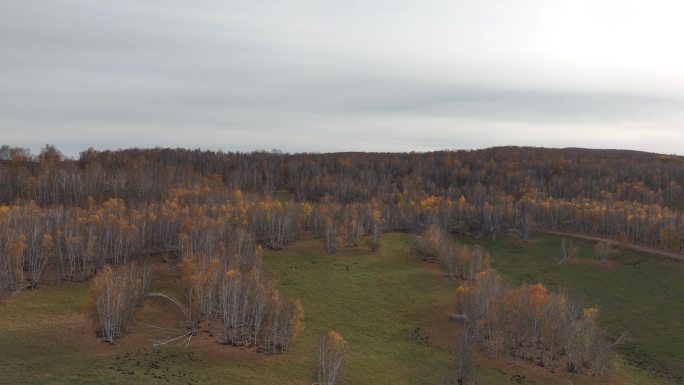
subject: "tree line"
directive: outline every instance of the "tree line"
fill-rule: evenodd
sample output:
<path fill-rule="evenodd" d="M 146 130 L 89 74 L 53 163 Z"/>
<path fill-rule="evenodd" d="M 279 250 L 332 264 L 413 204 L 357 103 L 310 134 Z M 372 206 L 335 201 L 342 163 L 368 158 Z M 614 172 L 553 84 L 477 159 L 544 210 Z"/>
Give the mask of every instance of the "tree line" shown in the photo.
<path fill-rule="evenodd" d="M 440 263 L 447 277 L 460 279 L 463 283 L 456 290 L 456 313 L 451 317 L 463 324 L 463 335 L 458 339 L 456 347 L 456 380 L 462 384 L 468 383 L 473 371 L 472 349 L 477 348 L 490 358 L 542 366 L 552 371 L 565 370 L 570 372 L 597 375 L 605 375 L 611 373 L 614 360 L 613 344 L 609 343 L 597 322 L 598 308 L 586 308 L 566 294 L 549 292 L 541 283 L 512 287 L 503 281 L 499 274 L 490 268 L 488 254 L 478 245 L 471 247 L 464 245 L 457 247 L 452 238 L 439 227 L 432 226 L 422 235 L 417 236 L 412 246 L 413 254 L 427 262 Z M 561 248 L 573 248 L 564 238 Z"/>
<path fill-rule="evenodd" d="M 407 190 L 415 194 L 448 196 L 456 199 L 461 195 L 478 204 L 511 194 L 517 201 L 533 189 L 541 197 L 568 200 L 579 197 L 598 200 L 633 201 L 645 204 L 663 204 L 680 199 L 684 182 L 684 163 L 681 157 L 628 151 L 515 147 L 502 147 L 483 150 L 421 153 L 344 153 L 322 154 L 314 153 L 288 154 L 273 152 L 230 153 L 180 149 L 133 149 L 113 151 L 85 150 L 75 159 L 65 157 L 54 146 L 46 145 L 38 155 L 33 155 L 26 149 L 0 146 L 0 195 L 8 204 L 16 198 L 35 201 L 40 204 L 83 204 L 88 198 L 117 197 L 129 202 L 159 200 L 170 188 L 220 182 L 229 188 L 271 196 L 280 191 L 287 191 L 298 201 L 314 201 L 328 195 L 340 202 L 367 201 L 373 198 Z"/>
<path fill-rule="evenodd" d="M 205 251 L 212 254 L 239 229 L 267 247 L 277 249 L 298 238 L 309 236 L 321 236 L 328 251 L 334 252 L 345 246 L 357 246 L 365 239 L 370 248 L 374 250 L 380 247 L 381 233 L 387 231 L 407 231 L 422 233 L 432 228 L 494 237 L 513 230 L 526 239 L 533 229 L 546 229 L 597 235 L 679 252 L 684 249 L 684 214 L 657 205 L 645 206 L 632 202 L 604 203 L 581 199 L 567 201 L 499 200 L 494 207 L 487 203 L 480 210 L 461 196 L 454 201 L 442 197 L 430 196 L 414 201 L 399 200 L 388 204 L 376 199 L 369 202 L 342 204 L 331 199 L 324 199 L 318 202 L 296 202 L 206 186 L 171 189 L 164 200 L 133 207 L 117 197 L 100 202 L 90 199 L 84 207 L 62 206 L 40 206 L 32 201 L 16 201 L 11 205 L 0 206 L 0 291 L 14 291 L 28 287 L 37 287 L 43 279 L 45 270 L 53 280 L 86 280 L 105 264 L 120 265 L 137 256 L 151 253 L 192 254 Z"/>
<path fill-rule="evenodd" d="M 423 231 L 435 217 L 444 228 L 494 237 L 513 228 L 526 237 L 536 228 L 594 234 L 684 253 L 684 220 L 682 213 L 670 207 L 681 201 L 684 182 L 684 159 L 679 157 L 629 151 L 508 147 L 471 151 L 448 151 L 428 153 L 393 153 L 286 154 L 278 152 L 231 153 L 178 149 L 136 149 L 113 151 L 85 150 L 75 159 L 65 157 L 55 147 L 46 145 L 37 156 L 24 149 L 0 146 L 0 204 L 11 205 L 17 201 L 34 202 L 41 207 L 86 207 L 91 200 L 99 204 L 114 197 L 139 210 L 152 203 L 165 201 L 173 189 L 191 190 L 199 187 L 220 191 L 235 191 L 299 203 L 374 204 L 379 209 L 387 230 Z M 290 224 L 285 215 L 280 222 L 252 223 L 273 237 L 269 241 L 277 246 L 289 241 Z M 413 205 L 426 205 L 436 212 L 424 219 Z M 348 226 L 346 233 L 353 237 L 353 232 Z"/>

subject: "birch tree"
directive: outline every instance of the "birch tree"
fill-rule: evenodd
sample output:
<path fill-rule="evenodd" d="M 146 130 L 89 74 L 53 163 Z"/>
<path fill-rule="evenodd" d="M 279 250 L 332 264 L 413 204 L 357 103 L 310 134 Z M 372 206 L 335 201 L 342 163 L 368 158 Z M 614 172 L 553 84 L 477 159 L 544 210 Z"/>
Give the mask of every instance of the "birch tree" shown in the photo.
<path fill-rule="evenodd" d="M 318 380 L 317 385 L 333 385 L 340 384 L 342 379 L 342 372 L 344 368 L 347 345 L 342 336 L 337 331 L 331 331 L 326 333 L 321 334 L 318 352 Z"/>

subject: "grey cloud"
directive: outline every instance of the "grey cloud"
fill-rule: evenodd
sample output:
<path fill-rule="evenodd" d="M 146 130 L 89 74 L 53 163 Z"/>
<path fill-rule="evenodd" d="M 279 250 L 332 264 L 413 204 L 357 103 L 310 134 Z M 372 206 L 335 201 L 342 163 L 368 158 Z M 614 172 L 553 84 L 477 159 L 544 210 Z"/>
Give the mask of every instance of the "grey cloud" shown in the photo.
<path fill-rule="evenodd" d="M 667 114 L 684 112 L 684 99 L 655 95 L 592 91 L 557 90 L 551 89 L 499 88 L 484 86 L 435 84 L 412 84 L 396 87 L 392 86 L 376 89 L 362 87 L 366 93 L 376 96 L 363 102 L 356 111 L 371 113 L 398 113 L 506 120 L 525 122 L 558 122 L 608 121 L 638 119 L 656 114 Z"/>
<path fill-rule="evenodd" d="M 639 88 L 602 86 L 600 79 L 588 87 L 561 80 L 523 79 L 506 63 L 477 68 L 485 47 L 494 37 L 469 36 L 464 28 L 484 29 L 455 12 L 452 30 L 401 32 L 401 28 L 430 26 L 428 6 L 415 2 L 384 2 L 378 0 L 337 5 L 311 1 L 278 2 L 260 1 L 174 1 L 28 0 L 0 3 L 0 135 L 15 144 L 52 142 L 73 148 L 142 145 L 220 146 L 239 149 L 280 147 L 286 150 L 383 149 L 417 149 L 442 148 L 456 137 L 469 139 L 449 147 L 487 146 L 521 140 L 522 131 L 531 143 L 540 138 L 536 131 L 518 130 L 518 134 L 493 135 L 492 127 L 557 126 L 570 125 L 592 131 L 595 124 L 616 125 L 634 121 L 657 125 L 664 130 L 676 127 L 684 111 L 682 95 L 662 90 L 658 85 Z M 449 15 L 438 15 L 440 29 L 449 26 Z M 452 3 L 440 0 L 438 12 L 447 13 Z M 474 128 L 487 131 L 482 138 L 466 132 Z M 558 143 L 557 137 L 547 137 L 547 143 Z"/>

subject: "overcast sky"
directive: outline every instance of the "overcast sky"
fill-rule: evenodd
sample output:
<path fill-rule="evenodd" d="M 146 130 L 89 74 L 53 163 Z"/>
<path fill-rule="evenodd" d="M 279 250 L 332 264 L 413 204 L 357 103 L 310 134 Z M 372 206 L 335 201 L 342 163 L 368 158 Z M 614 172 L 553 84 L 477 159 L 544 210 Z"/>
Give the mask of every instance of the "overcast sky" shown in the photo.
<path fill-rule="evenodd" d="M 503 145 L 529 145 L 555 147 L 627 148 L 684 155 L 684 51 L 682 47 L 684 2 L 659 0 L 637 1 L 615 0 L 449 0 L 299 0 L 281 1 L 245 0 L 0 0 L 0 143 L 29 147 L 35 151 L 48 142 L 70 155 L 90 147 L 105 148 L 171 146 L 230 150 L 279 149 L 285 151 L 392 151 L 476 148 Z"/>

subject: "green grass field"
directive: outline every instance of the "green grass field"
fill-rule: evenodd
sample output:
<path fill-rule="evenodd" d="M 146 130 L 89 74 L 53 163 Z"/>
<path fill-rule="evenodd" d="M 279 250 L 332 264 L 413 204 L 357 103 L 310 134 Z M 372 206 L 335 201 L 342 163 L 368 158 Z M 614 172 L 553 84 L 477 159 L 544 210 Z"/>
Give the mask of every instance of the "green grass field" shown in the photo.
<path fill-rule="evenodd" d="M 317 343 L 320 331 L 336 329 L 349 343 L 348 363 L 344 376 L 344 384 L 438 384 L 449 377 L 453 358 L 449 351 L 458 326 L 448 320 L 457 283 L 442 276 L 437 265 L 418 261 L 407 253 L 413 236 L 408 234 L 387 234 L 381 251 L 373 255 L 364 249 L 346 249 L 334 256 L 324 253 L 320 240 L 299 241 L 280 251 L 266 253 L 265 264 L 283 292 L 302 301 L 306 315 L 304 331 L 289 353 L 272 356 L 226 347 L 215 342 L 217 338 L 203 333 L 195 337 L 189 348 L 174 346 L 151 348 L 152 340 L 160 337 L 160 331 L 152 326 L 174 326 L 159 320 L 168 319 L 172 311 L 161 304 L 151 304 L 139 310 L 131 333 L 110 346 L 95 338 L 90 321 L 84 316 L 88 284 L 64 284 L 21 293 L 0 305 L 0 384 L 287 384 L 308 385 L 313 383 Z M 513 282 L 542 282 L 553 287 L 563 287 L 601 308 L 601 321 L 613 335 L 626 331 L 630 337 L 628 361 L 639 364 L 644 368 L 621 364 L 618 373 L 610 381 L 604 378 L 551 374 L 542 369 L 528 368 L 482 360 L 478 371 L 479 383 L 489 385 L 537 384 L 541 385 L 564 384 L 675 384 L 650 376 L 658 370 L 676 373 L 684 360 L 677 347 L 682 346 L 684 310 L 676 297 L 682 286 L 682 265 L 629 254 L 608 268 L 583 261 L 566 265 L 556 265 L 558 238 L 541 237 L 527 243 L 511 240 L 483 243 L 493 253 L 493 266 Z M 154 290 L 169 291 L 172 284 L 168 265 L 160 263 Z M 589 246 L 583 244 L 581 253 L 589 253 Z M 458 240 L 472 243 L 471 238 Z"/>
<path fill-rule="evenodd" d="M 349 343 L 349 354 L 345 380 L 346 384 L 436 384 L 448 376 L 452 359 L 449 351 L 430 340 L 439 338 L 435 326 L 446 321 L 454 283 L 439 277 L 406 254 L 408 235 L 392 235 L 381 253 L 370 254 L 363 250 L 346 250 L 334 256 L 325 254 L 318 240 L 302 241 L 284 250 L 268 254 L 264 260 L 283 291 L 301 299 L 306 313 L 305 330 L 290 352 L 282 355 L 270 356 L 223 346 L 214 342 L 215 338 L 204 335 L 197 336 L 188 349 L 175 347 L 151 349 L 151 341 L 160 334 L 148 325 L 172 313 L 158 305 L 147 306 L 138 313 L 132 332 L 111 346 L 97 340 L 85 315 L 87 284 L 65 284 L 22 293 L 8 300 L 0 309 L 0 361 L 2 368 L 0 383 L 14 384 L 161 383 L 184 384 L 312 384 L 315 367 L 315 355 L 320 331 L 331 329 L 339 331 Z M 169 290 L 168 282 L 157 281 L 155 290 Z"/>

